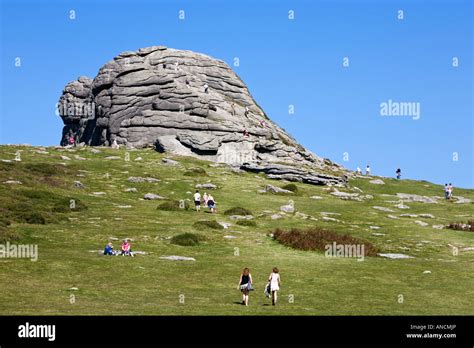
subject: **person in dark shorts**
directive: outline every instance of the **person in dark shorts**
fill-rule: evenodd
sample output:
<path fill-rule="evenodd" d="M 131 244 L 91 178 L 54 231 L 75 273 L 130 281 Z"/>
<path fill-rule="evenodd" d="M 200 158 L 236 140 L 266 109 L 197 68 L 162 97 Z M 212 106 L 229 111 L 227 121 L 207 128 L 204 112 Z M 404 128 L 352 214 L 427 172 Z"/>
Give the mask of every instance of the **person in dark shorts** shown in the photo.
<path fill-rule="evenodd" d="M 194 195 L 194 202 L 196 210 L 196 211 L 200 211 L 201 200 L 201 196 L 199 192 L 199 190 L 196 190 L 195 194 Z"/>

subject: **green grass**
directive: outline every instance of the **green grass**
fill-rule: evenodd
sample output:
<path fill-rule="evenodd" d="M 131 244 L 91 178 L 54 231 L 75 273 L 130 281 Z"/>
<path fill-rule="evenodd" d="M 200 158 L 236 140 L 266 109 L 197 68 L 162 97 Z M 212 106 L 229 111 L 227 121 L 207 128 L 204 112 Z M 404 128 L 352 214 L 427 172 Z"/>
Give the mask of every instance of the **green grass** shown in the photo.
<path fill-rule="evenodd" d="M 3 315 L 123 315 L 451 315 L 474 315 L 474 291 L 472 276 L 474 269 L 474 252 L 462 249 L 474 246 L 474 233 L 448 229 L 436 230 L 432 226 L 474 219 L 474 204 L 458 204 L 441 200 L 439 204 L 405 203 L 411 209 L 401 210 L 396 207 L 396 192 L 442 197 L 443 187 L 428 182 L 382 178 L 386 185 L 373 185 L 366 179 L 351 180 L 350 184 L 373 196 L 372 200 L 344 201 L 330 195 L 326 187 L 296 183 L 298 195 L 267 195 L 256 193 L 267 184 L 277 186 L 278 182 L 253 173 L 236 174 L 226 167 L 209 167 L 207 162 L 185 157 L 175 157 L 183 166 L 168 166 L 161 163 L 162 157 L 170 157 L 148 149 L 129 151 L 131 161 L 125 161 L 126 150 L 101 149 L 101 153 L 93 154 L 88 148 L 71 150 L 46 148 L 49 154 L 37 153 L 38 148 L 22 146 L 0 146 L 0 159 L 14 159 L 17 151 L 21 153 L 22 162 L 0 163 L 0 243 L 9 240 L 16 243 L 38 245 L 38 261 L 0 258 L 0 282 L 1 286 L 0 311 Z M 329 258 L 321 251 L 302 251 L 283 245 L 270 237 L 273 230 L 310 229 L 316 227 L 369 242 L 384 252 L 403 253 L 415 257 L 407 260 L 391 260 L 379 257 L 365 257 L 363 261 L 352 258 Z M 210 180 L 220 187 L 213 193 L 219 209 L 217 214 L 210 214 L 208 209 L 179 209 L 179 202 L 192 202 L 196 184 Z M 102 256 L 98 253 L 111 238 L 131 238 L 133 250 L 147 252 L 132 258 Z M 280 269 L 282 280 L 279 304 L 275 307 L 269 306 L 263 292 L 267 277 L 275 265 Z M 241 295 L 236 286 L 241 269 L 250 267 L 256 289 L 250 296 L 250 307 L 237 305 Z M 257 226 L 241 226 L 222 212 L 235 207 L 242 207 L 252 212 Z M 206 239 L 192 246 L 172 244 L 173 237 L 197 231 Z M 277 220 L 269 218 L 291 199 L 297 211 L 313 218 L 305 218 L 297 214 L 288 214 Z M 25 210 L 42 214 L 46 224 L 28 224 L 19 217 Z M 231 223 L 227 229 L 196 229 L 195 223 L 202 220 Z M 391 219 L 386 216 L 403 214 L 432 213 L 436 218 L 409 218 Z M 155 183 L 132 183 L 127 180 L 130 176 L 155 177 L 162 181 Z M 185 176 L 186 168 L 206 168 L 208 177 Z M 165 202 L 143 200 L 143 195 L 149 192 L 159 194 L 170 199 Z M 170 261 L 159 258 L 171 255 L 194 257 L 196 261 Z M 474 199 L 474 190 L 455 189 L 454 195 Z M 323 221 L 321 211 L 341 214 L 327 215 L 340 221 Z M 392 208 L 393 214 L 375 210 L 373 206 Z M 85 189 L 74 188 L 76 179 L 84 183 Z M 427 227 L 416 225 L 414 219 L 430 223 Z M 168 210 L 156 208 L 165 203 L 174 208 Z M 69 209 L 70 199 L 75 200 L 77 209 Z M 22 184 L 4 184 L 8 180 L 20 180 Z M 111 155 L 121 156 L 121 160 L 106 160 Z M 70 304 L 70 294 L 75 294 L 76 303 Z M 450 245 L 457 247 L 460 253 L 454 254 Z M 179 303 L 180 295 L 185 295 L 185 304 Z M 85 157 L 85 161 L 75 160 L 74 155 Z M 60 159 L 61 154 L 70 157 L 71 161 Z M 310 199 L 312 195 L 322 196 L 321 200 Z M 134 186 L 138 192 L 124 192 Z M 403 295 L 404 303 L 398 303 L 399 295 Z M 143 161 L 133 161 L 139 155 Z"/>

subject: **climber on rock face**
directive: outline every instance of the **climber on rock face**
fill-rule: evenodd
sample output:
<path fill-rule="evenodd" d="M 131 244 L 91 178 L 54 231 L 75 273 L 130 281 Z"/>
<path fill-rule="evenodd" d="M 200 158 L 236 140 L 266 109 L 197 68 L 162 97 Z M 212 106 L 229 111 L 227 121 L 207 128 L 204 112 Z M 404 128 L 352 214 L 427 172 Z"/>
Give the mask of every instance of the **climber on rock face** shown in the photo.
<path fill-rule="evenodd" d="M 204 88 L 204 92 L 207 93 L 208 93 L 208 88 L 210 87 L 206 84 L 202 87 Z"/>
<path fill-rule="evenodd" d="M 249 135 L 249 132 L 245 129 L 243 132 L 244 137 L 249 137 L 250 133 Z"/>
<path fill-rule="evenodd" d="M 244 113 L 247 118 L 248 116 L 250 111 L 248 106 L 245 107 L 245 112 Z"/>
<path fill-rule="evenodd" d="M 179 69 L 179 63 L 177 62 L 175 62 L 174 66 L 175 64 L 175 71 L 178 71 Z"/>

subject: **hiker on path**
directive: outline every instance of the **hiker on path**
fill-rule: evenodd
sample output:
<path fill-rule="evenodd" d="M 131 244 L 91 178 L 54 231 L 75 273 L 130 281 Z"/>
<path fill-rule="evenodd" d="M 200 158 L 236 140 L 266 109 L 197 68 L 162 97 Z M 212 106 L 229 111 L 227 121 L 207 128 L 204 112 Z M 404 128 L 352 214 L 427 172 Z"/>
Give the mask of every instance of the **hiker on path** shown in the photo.
<path fill-rule="evenodd" d="M 366 168 L 366 174 L 368 177 L 371 173 L 371 170 L 369 165 L 367 165 Z"/>
<path fill-rule="evenodd" d="M 203 203 L 204 207 L 207 207 L 208 203 L 208 196 L 206 192 L 205 192 L 203 196 Z"/>
<path fill-rule="evenodd" d="M 209 193 L 207 204 L 211 211 L 211 213 L 216 213 L 216 203 L 213 196 L 210 194 Z"/>
<path fill-rule="evenodd" d="M 362 174 L 362 171 L 360 167 L 357 167 L 357 171 L 356 169 L 357 173 L 358 174 Z"/>
<path fill-rule="evenodd" d="M 447 201 L 449 198 L 449 188 L 447 183 L 446 183 L 444 188 L 445 198 Z"/>
<path fill-rule="evenodd" d="M 247 107 L 246 105 L 244 114 L 247 118 L 248 116 L 250 111 L 248 106 Z"/>
<path fill-rule="evenodd" d="M 448 198 L 450 199 L 454 196 L 452 195 L 453 193 L 453 186 L 450 182 L 448 185 Z"/>
<path fill-rule="evenodd" d="M 277 292 L 279 291 L 280 287 L 280 276 L 279 271 L 277 267 L 274 267 L 271 274 L 270 275 L 268 281 L 270 284 L 270 288 L 272 300 L 272 305 L 275 306 L 277 301 Z"/>
<path fill-rule="evenodd" d="M 201 196 L 199 192 L 199 190 L 196 190 L 195 194 L 194 195 L 194 202 L 196 210 L 196 211 L 200 211 L 201 200 Z"/>
<path fill-rule="evenodd" d="M 399 167 L 396 171 L 396 175 L 397 179 L 400 179 L 401 177 L 401 170 Z"/>
<path fill-rule="evenodd" d="M 242 305 L 248 306 L 249 296 L 249 292 L 253 290 L 253 283 L 252 276 L 251 276 L 249 268 L 245 267 L 247 268 L 244 268 L 241 275 L 240 276 L 238 287 L 242 293 L 243 294 L 242 301 Z"/>

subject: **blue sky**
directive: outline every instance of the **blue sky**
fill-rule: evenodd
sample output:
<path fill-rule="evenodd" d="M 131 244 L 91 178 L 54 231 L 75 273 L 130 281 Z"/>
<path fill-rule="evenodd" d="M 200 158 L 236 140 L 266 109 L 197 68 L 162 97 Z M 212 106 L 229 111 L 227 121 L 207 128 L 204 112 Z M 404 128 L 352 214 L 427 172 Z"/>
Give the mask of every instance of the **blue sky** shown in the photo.
<path fill-rule="evenodd" d="M 60 139 L 62 122 L 53 110 L 65 84 L 81 75 L 94 77 L 102 65 L 123 51 L 158 45 L 201 52 L 223 60 L 232 66 L 234 57 L 239 57 L 240 67 L 232 67 L 248 86 L 255 99 L 271 118 L 312 151 L 352 169 L 370 164 L 374 174 L 393 176 L 396 168 L 401 167 L 404 178 L 423 179 L 438 183 L 450 182 L 459 187 L 474 187 L 472 58 L 473 54 L 473 6 L 470 0 L 397 1 L 365 0 L 299 1 L 219 1 L 201 0 L 179 1 L 117 1 L 79 0 L 47 1 L 1 0 L 1 76 L 0 143 L 27 143 L 35 145 L 57 145 Z M 419 103 L 421 112 L 419 120 L 408 117 L 381 117 L 379 104 L 389 101 Z M 459 67 L 452 67 L 453 56 L 459 58 Z M 185 10 L 185 20 L 178 19 L 179 10 Z M 349 67 L 343 67 L 343 57 L 349 57 Z M 294 10 L 294 20 L 287 19 L 289 10 Z M 403 10 L 404 20 L 397 19 L 399 9 Z M 21 59 L 21 67 L 14 67 L 17 56 Z M 289 105 L 294 105 L 295 114 L 288 114 Z M 77 18 L 70 20 L 70 10 L 74 10 Z"/>

